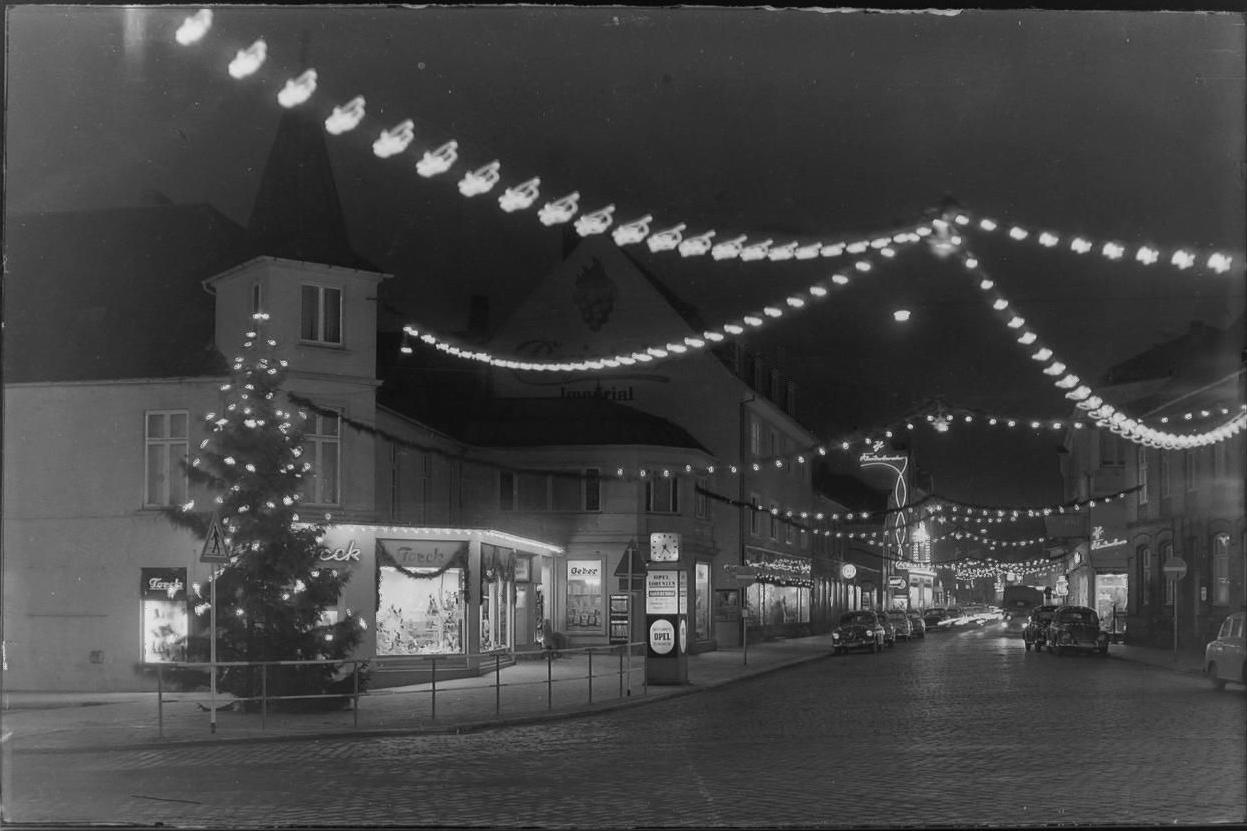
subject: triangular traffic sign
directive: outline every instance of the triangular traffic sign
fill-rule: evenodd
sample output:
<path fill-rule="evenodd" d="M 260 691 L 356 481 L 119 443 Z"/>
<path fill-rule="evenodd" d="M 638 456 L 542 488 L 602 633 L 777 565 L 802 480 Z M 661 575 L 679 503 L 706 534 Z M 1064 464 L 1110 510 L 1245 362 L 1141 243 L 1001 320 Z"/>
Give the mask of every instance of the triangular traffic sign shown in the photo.
<path fill-rule="evenodd" d="M 224 563 L 229 561 L 230 557 L 224 538 L 224 533 L 218 517 L 214 516 L 204 543 L 201 555 L 201 562 L 207 562 Z"/>

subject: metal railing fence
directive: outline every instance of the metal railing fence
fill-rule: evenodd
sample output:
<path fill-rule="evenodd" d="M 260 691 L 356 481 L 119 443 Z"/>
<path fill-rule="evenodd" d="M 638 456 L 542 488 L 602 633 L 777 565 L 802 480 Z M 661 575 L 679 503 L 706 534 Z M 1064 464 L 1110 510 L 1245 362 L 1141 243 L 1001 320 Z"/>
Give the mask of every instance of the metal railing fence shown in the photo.
<path fill-rule="evenodd" d="M 215 663 L 217 673 L 240 668 L 258 668 L 260 679 L 258 695 L 229 695 L 227 707 L 242 702 L 259 702 L 260 729 L 267 731 L 271 704 L 291 701 L 350 700 L 353 727 L 358 729 L 361 710 L 367 711 L 371 699 L 380 710 L 383 700 L 397 697 L 428 698 L 422 708 L 402 708 L 386 714 L 399 716 L 399 725 L 389 721 L 389 726 L 418 726 L 425 717 L 430 723 L 469 715 L 488 716 L 489 704 L 482 705 L 481 698 L 492 693 L 492 716 L 552 711 L 572 707 L 597 701 L 628 698 L 638 686 L 648 696 L 645 641 L 626 644 L 543 650 L 542 660 L 513 658 L 513 653 L 482 654 L 479 674 L 465 674 L 465 655 L 428 656 L 417 666 L 366 669 L 378 659 L 304 660 L 259 662 L 219 661 Z M 270 694 L 269 683 L 274 668 L 330 664 L 340 668 L 340 681 L 351 679 L 350 688 L 335 692 L 296 694 Z M 213 671 L 210 662 L 171 662 L 156 665 L 158 735 L 164 739 L 166 694 L 166 673 L 175 670 Z M 390 673 L 409 674 L 414 671 L 427 674 L 429 679 L 401 686 L 372 687 L 360 680 L 366 671 L 371 679 Z"/>

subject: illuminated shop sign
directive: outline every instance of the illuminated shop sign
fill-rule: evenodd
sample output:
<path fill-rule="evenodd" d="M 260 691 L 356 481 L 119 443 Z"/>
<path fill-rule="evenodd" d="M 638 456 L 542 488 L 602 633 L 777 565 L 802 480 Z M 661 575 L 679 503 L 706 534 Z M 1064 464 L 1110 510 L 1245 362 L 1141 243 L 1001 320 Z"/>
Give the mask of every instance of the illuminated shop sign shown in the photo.
<path fill-rule="evenodd" d="M 146 568 L 141 570 L 141 595 L 143 599 L 184 601 L 186 597 L 186 569 L 182 568 L 164 569 L 156 569 Z"/>
<path fill-rule="evenodd" d="M 1100 525 L 1094 525 L 1091 534 L 1091 550 L 1098 550 L 1110 548 L 1126 544 L 1127 540 L 1123 538 L 1117 537 L 1110 539 L 1105 539 L 1104 526 Z"/>
<path fill-rule="evenodd" d="M 416 570 L 438 571 L 445 568 L 458 558 L 466 557 L 468 545 L 467 541 L 424 540 L 377 540 L 378 544 L 395 563 L 405 568 Z"/>
<path fill-rule="evenodd" d="M 322 551 L 319 557 L 320 560 L 330 562 L 359 562 L 361 553 L 354 539 L 351 539 L 346 546 Z"/>

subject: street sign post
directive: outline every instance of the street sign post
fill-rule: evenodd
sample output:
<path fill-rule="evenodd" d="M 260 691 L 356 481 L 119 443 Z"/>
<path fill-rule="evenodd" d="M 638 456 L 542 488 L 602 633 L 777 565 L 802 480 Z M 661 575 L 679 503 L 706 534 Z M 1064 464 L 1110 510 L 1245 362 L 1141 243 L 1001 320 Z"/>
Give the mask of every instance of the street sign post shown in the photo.
<path fill-rule="evenodd" d="M 222 526 L 218 515 L 214 514 L 201 553 L 200 561 L 210 564 L 210 688 L 210 733 L 216 733 L 216 645 L 217 635 L 216 612 L 216 563 L 228 563 L 229 555 Z"/>
<path fill-rule="evenodd" d="M 742 601 L 740 605 L 742 629 L 742 655 L 743 665 L 747 665 L 747 618 L 743 594 L 744 590 L 757 581 L 758 573 L 756 569 L 745 566 L 723 564 L 724 571 L 734 578 L 742 594 Z"/>
<path fill-rule="evenodd" d="M 1187 564 L 1181 557 L 1171 557 L 1163 564 L 1162 569 L 1167 578 L 1174 582 L 1173 591 L 1174 606 L 1173 623 L 1173 660 L 1177 660 L 1178 642 L 1179 602 L 1179 594 L 1177 584 L 1185 577 L 1187 570 Z"/>

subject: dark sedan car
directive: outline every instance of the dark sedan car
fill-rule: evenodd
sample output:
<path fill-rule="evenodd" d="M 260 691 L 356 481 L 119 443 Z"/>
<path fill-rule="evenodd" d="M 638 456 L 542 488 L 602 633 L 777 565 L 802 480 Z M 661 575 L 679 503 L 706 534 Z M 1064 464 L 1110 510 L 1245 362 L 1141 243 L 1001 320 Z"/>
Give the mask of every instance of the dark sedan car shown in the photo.
<path fill-rule="evenodd" d="M 1059 655 L 1068 650 L 1093 650 L 1102 655 L 1108 655 L 1109 635 L 1101 629 L 1097 612 L 1089 607 L 1077 606 L 1062 606 L 1057 609 L 1047 630 L 1046 640 L 1049 651 L 1054 651 Z"/>
<path fill-rule="evenodd" d="M 1047 629 L 1057 609 L 1062 608 L 1055 605 L 1042 605 L 1033 610 L 1023 630 L 1023 638 L 1025 647 L 1028 652 L 1033 647 L 1038 651 L 1046 642 Z"/>
<path fill-rule="evenodd" d="M 850 649 L 864 648 L 872 652 L 882 651 L 885 643 L 885 630 L 879 615 L 869 609 L 844 613 L 840 618 L 839 623 L 832 631 L 833 653 L 837 655 L 847 653 Z"/>
<path fill-rule="evenodd" d="M 888 622 L 893 626 L 895 639 L 903 639 L 908 642 L 914 637 L 912 626 L 909 616 L 902 610 L 894 610 L 887 611 L 886 615 Z"/>
<path fill-rule="evenodd" d="M 924 638 L 926 631 L 926 626 L 923 617 L 916 612 L 910 612 L 908 615 L 911 625 L 911 637 Z"/>
<path fill-rule="evenodd" d="M 940 624 L 948 618 L 947 611 L 942 607 L 933 607 L 926 610 L 923 614 L 923 620 L 927 630 L 933 630 L 938 631 L 942 628 Z"/>

